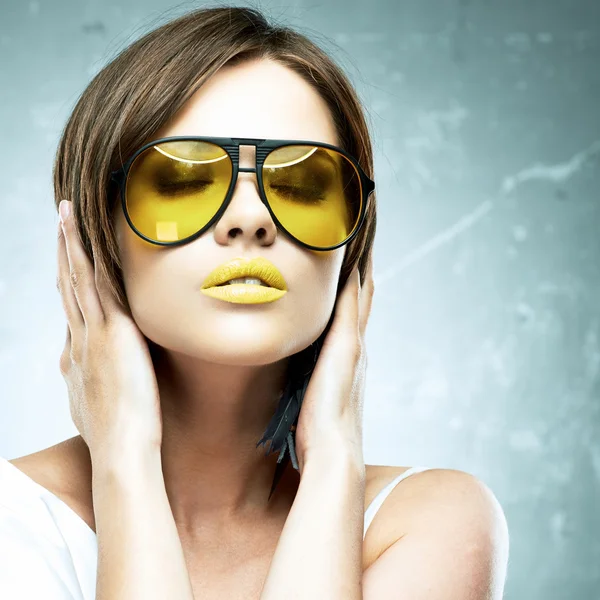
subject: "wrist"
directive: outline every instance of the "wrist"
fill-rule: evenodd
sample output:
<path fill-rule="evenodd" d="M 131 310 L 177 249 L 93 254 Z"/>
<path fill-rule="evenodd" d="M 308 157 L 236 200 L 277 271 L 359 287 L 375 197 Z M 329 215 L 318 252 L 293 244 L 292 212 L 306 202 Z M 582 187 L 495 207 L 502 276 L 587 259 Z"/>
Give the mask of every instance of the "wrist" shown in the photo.
<path fill-rule="evenodd" d="M 139 470 L 145 470 L 157 467 L 162 470 L 161 449 L 160 445 L 144 440 L 139 440 L 131 437 L 117 442 L 106 443 L 95 447 L 90 453 L 93 473 L 106 473 L 112 476 L 129 476 Z"/>
<path fill-rule="evenodd" d="M 340 468 L 354 470 L 358 475 L 365 476 L 365 467 L 362 449 L 362 445 L 355 440 L 351 440 L 336 434 L 334 434 L 324 439 L 319 443 L 313 446 L 303 454 L 302 461 L 299 461 L 300 471 L 301 475 L 304 470 L 312 470 L 327 471 Z"/>

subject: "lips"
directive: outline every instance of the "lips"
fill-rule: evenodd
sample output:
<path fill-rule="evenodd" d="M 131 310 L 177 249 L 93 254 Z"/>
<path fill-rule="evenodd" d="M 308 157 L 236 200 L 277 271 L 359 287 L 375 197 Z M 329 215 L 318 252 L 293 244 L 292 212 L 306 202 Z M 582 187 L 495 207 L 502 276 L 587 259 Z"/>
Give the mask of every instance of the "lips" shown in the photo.
<path fill-rule="evenodd" d="M 286 291 L 287 287 L 284 277 L 274 264 L 262 257 L 257 257 L 250 259 L 240 257 L 232 260 L 219 266 L 209 274 L 202 285 L 201 290 L 226 284 L 229 280 L 246 277 L 252 277 L 260 279 L 268 286 L 279 290 Z"/>

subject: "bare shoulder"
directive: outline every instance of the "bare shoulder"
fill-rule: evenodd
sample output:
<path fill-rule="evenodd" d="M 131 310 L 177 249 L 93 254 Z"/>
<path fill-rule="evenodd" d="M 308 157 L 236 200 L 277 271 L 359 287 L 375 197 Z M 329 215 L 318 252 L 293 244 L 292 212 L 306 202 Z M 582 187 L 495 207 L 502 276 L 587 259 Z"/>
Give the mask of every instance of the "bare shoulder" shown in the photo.
<path fill-rule="evenodd" d="M 371 535 L 373 549 L 365 559 L 365 568 L 371 565 L 387 550 L 407 535 L 433 539 L 460 535 L 460 539 L 478 545 L 494 539 L 500 544 L 507 544 L 508 534 L 505 516 L 500 504 L 492 490 L 476 476 L 461 470 L 439 468 L 413 473 L 397 485 L 388 496 L 377 513 L 367 533 L 365 545 Z M 379 466 L 370 466 L 367 477 L 366 504 L 388 483 L 407 470 L 407 467 Z"/>
<path fill-rule="evenodd" d="M 57 444 L 33 453 L 12 459 L 8 461 L 36 483 L 45 488 L 64 502 L 78 514 L 90 527 L 94 528 L 94 518 L 92 505 L 91 470 L 91 464 L 87 447 L 79 435 L 63 441 Z"/>
<path fill-rule="evenodd" d="M 9 462 L 18 468 L 36 482 L 53 492 L 69 493 L 80 486 L 80 478 L 86 471 L 86 457 L 82 452 L 86 447 L 79 435 L 49 447 L 27 455 L 9 460 Z"/>

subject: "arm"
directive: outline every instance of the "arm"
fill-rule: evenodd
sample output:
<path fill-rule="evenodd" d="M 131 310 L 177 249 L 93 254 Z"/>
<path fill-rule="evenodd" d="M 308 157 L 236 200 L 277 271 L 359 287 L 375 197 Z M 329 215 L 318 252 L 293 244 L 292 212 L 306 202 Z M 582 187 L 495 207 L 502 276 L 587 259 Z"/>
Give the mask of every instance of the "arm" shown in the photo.
<path fill-rule="evenodd" d="M 166 492 L 162 472 L 160 448 L 140 444 L 138 449 L 93 456 L 93 498 L 98 546 L 96 600 L 162 600 L 169 598 L 180 600 L 193 600 L 193 594 L 182 548 Z"/>
<path fill-rule="evenodd" d="M 364 519 L 365 465 L 356 459 L 356 454 L 349 451 L 341 443 L 322 452 L 317 460 L 307 459 L 301 470 L 301 479 L 298 491 L 279 540 L 261 596 L 261 600 L 322 600 L 361 600 L 362 550 Z"/>
<path fill-rule="evenodd" d="M 406 524 L 394 529 L 404 532 L 396 540 L 392 539 L 382 548 L 379 558 L 365 571 L 363 576 L 364 598 L 370 600 L 502 600 L 508 564 L 509 546 L 508 526 L 501 506 L 491 490 L 481 481 L 469 473 L 452 469 L 436 469 L 412 476 L 411 486 L 398 486 L 381 509 L 382 517 Z"/>
<path fill-rule="evenodd" d="M 58 241 L 58 285 L 67 317 L 67 338 L 60 360 L 60 369 L 68 387 L 71 416 L 90 452 L 92 467 L 92 489 L 98 546 L 96 596 L 98 600 L 156 600 L 161 599 L 192 600 L 193 594 L 182 548 L 164 484 L 161 455 L 162 423 L 159 390 L 153 363 L 146 340 L 128 309 L 114 296 L 104 270 L 95 268 L 96 256 L 90 257 L 83 247 L 70 201 L 62 200 L 59 206 L 61 218 Z"/>
<path fill-rule="evenodd" d="M 411 486 L 410 497 L 402 497 L 401 486 L 389 496 L 385 511 L 394 522 L 389 524 L 389 531 L 400 531 L 398 524 L 409 523 L 404 532 L 381 549 L 380 557 L 363 573 L 361 561 L 364 495 L 361 480 L 345 461 L 335 461 L 331 452 L 332 462 L 306 463 L 297 496 L 283 531 L 260 600 L 343 600 L 498 600 L 502 598 L 507 570 L 509 547 L 508 527 L 501 506 L 490 489 L 474 476 L 458 470 L 442 469 L 419 474 L 420 484 Z"/>

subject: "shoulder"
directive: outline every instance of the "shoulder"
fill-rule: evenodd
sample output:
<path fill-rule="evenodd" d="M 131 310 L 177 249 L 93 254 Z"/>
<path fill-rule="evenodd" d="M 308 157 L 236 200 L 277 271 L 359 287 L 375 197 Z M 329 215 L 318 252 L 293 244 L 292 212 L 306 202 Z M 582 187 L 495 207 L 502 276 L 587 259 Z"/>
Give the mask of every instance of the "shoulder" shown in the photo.
<path fill-rule="evenodd" d="M 8 461 L 30 479 L 50 492 L 66 504 L 93 529 L 94 523 L 91 481 L 92 477 L 91 466 L 87 447 L 79 435 L 61 442 L 55 445 L 27 455 L 12 459 Z"/>
<path fill-rule="evenodd" d="M 79 435 L 63 441 L 57 444 L 33 453 L 12 459 L 8 461 L 20 470 L 32 480 L 46 488 L 59 497 L 76 493 L 82 488 L 86 475 L 91 473 L 83 451 L 87 448 Z"/>
<path fill-rule="evenodd" d="M 395 501 L 409 514 L 410 520 L 407 524 L 411 531 L 436 526 L 450 529 L 454 519 L 454 527 L 460 527 L 463 536 L 472 535 L 488 535 L 490 527 L 506 527 L 506 519 L 502 508 L 497 498 L 489 486 L 476 476 L 464 471 L 453 469 L 430 469 L 421 473 L 416 473 L 406 480 L 408 485 L 396 495 Z M 411 494 L 407 493 L 410 486 Z"/>
<path fill-rule="evenodd" d="M 463 548 L 473 552 L 508 553 L 508 527 L 502 507 L 492 490 L 481 480 L 472 474 L 460 470 L 435 468 L 411 474 L 392 490 L 377 513 L 367 534 L 376 539 L 376 549 L 371 557 L 370 564 L 405 536 L 428 538 L 437 544 L 446 539 L 452 544 L 453 540 L 460 539 Z M 387 483 L 406 471 L 408 467 L 396 467 L 370 466 L 367 481 L 371 478 L 371 490 L 367 484 L 366 492 L 372 499 Z"/>

